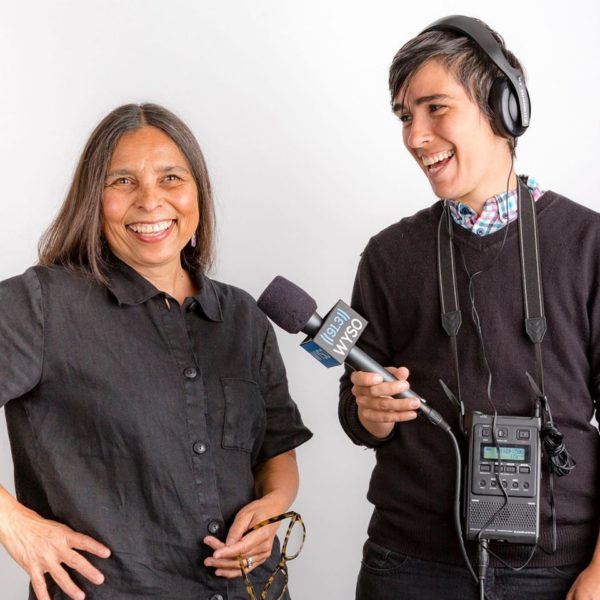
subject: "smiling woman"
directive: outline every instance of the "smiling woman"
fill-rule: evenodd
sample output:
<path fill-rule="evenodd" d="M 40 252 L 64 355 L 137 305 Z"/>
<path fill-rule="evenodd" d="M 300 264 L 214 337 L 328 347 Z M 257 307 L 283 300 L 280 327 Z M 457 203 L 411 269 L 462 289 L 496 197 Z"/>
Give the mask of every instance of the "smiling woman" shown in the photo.
<path fill-rule="evenodd" d="M 182 301 L 194 291 L 192 279 L 181 265 L 180 254 L 188 243 L 193 247 L 197 242 L 192 239 L 199 225 L 198 190 L 190 168 L 184 156 L 175 143 L 159 129 L 148 125 L 123 136 L 115 148 L 108 170 L 102 204 L 103 233 L 113 253 L 148 279 L 157 283 L 162 282 L 178 300 Z"/>
<path fill-rule="evenodd" d="M 14 460 L 17 501 L 0 485 L 0 542 L 31 577 L 30 599 L 129 598 L 239 600 L 247 597 L 240 564 L 246 581 L 264 586 L 281 561 L 275 526 L 252 528 L 287 511 L 297 494 L 298 476 L 294 448 L 311 438 L 288 392 L 285 372 L 272 328 L 251 297 L 240 289 L 209 279 L 205 273 L 212 259 L 214 219 L 210 183 L 200 147 L 185 123 L 158 105 L 125 105 L 112 112 L 97 126 L 84 150 L 63 207 L 41 243 L 40 264 L 21 275 L 0 283 L 0 407 L 4 404 Z M 290 599 L 283 585 L 279 598 Z"/>
<path fill-rule="evenodd" d="M 199 268 L 205 271 L 211 265 L 213 257 L 214 215 L 210 182 L 204 158 L 195 137 L 183 122 L 164 108 L 153 104 L 123 106 L 111 112 L 97 127 L 84 149 L 71 186 L 59 215 L 43 237 L 40 246 L 40 261 L 42 265 L 62 264 L 74 269 L 88 271 L 100 283 L 106 283 L 102 255 L 103 234 L 108 237 L 112 235 L 107 229 L 114 229 L 114 235 L 126 240 L 111 225 L 121 207 L 130 199 L 130 203 L 144 201 L 139 194 L 146 194 L 149 199 L 160 190 L 160 197 L 177 197 L 178 179 L 186 184 L 185 188 L 196 187 L 195 202 L 197 209 L 195 219 L 197 224 L 181 247 L 181 263 L 189 270 Z M 182 243 L 185 230 L 178 232 L 177 241 Z M 195 232 L 194 243 L 187 244 Z M 118 248 L 111 248 L 121 258 Z M 173 167 L 172 171 L 166 172 L 166 167 Z"/>

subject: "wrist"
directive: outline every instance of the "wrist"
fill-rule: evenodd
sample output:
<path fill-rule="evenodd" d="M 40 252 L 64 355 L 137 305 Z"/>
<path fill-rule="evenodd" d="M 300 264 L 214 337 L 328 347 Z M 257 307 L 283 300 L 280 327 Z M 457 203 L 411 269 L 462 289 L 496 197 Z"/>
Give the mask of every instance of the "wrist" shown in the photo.
<path fill-rule="evenodd" d="M 2 489 L 0 493 L 0 543 L 5 546 L 5 541 L 11 530 L 11 526 L 14 522 L 16 517 L 24 507 L 11 495 L 6 490 Z"/>
<path fill-rule="evenodd" d="M 600 555 L 597 551 L 593 556 L 588 566 L 590 568 L 596 571 L 600 572 Z"/>
<path fill-rule="evenodd" d="M 293 502 L 294 498 L 278 490 L 274 490 L 267 493 L 258 499 L 265 504 L 269 504 L 270 508 L 273 512 L 272 516 L 283 513 L 288 511 Z"/>

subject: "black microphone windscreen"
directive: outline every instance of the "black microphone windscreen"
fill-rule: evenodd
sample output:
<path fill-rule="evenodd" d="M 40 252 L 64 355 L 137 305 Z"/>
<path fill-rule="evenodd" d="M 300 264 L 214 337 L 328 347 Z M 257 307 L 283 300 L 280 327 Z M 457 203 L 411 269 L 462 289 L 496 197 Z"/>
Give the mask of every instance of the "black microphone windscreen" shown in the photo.
<path fill-rule="evenodd" d="M 260 309 L 274 322 L 289 333 L 299 333 L 307 323 L 312 315 L 316 312 L 317 306 L 316 301 L 302 289 L 282 276 L 276 276 L 259 297 L 257 303 Z"/>

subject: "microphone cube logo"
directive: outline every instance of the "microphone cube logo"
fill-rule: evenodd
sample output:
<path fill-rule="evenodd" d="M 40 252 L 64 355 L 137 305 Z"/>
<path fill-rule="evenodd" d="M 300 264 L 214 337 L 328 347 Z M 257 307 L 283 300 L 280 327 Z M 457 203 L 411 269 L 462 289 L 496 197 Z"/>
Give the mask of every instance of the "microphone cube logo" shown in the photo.
<path fill-rule="evenodd" d="M 312 339 L 308 338 L 300 345 L 328 368 L 342 364 L 358 340 L 368 323 L 364 318 L 340 299 L 326 316 L 320 329 Z"/>

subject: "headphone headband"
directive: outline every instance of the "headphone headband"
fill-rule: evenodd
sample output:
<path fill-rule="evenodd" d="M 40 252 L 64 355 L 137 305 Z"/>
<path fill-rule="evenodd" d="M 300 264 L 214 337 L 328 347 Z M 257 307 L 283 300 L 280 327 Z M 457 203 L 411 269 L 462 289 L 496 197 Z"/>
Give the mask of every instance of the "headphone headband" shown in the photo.
<path fill-rule="evenodd" d="M 522 71 L 511 66 L 502 51 L 500 45 L 487 28 L 477 19 L 460 15 L 453 15 L 436 21 L 424 29 L 421 33 L 432 31 L 450 31 L 462 34 L 472 39 L 507 77 L 515 91 L 516 98 L 519 106 L 520 124 L 523 129 L 528 127 L 530 118 L 529 105 L 529 98 Z"/>

